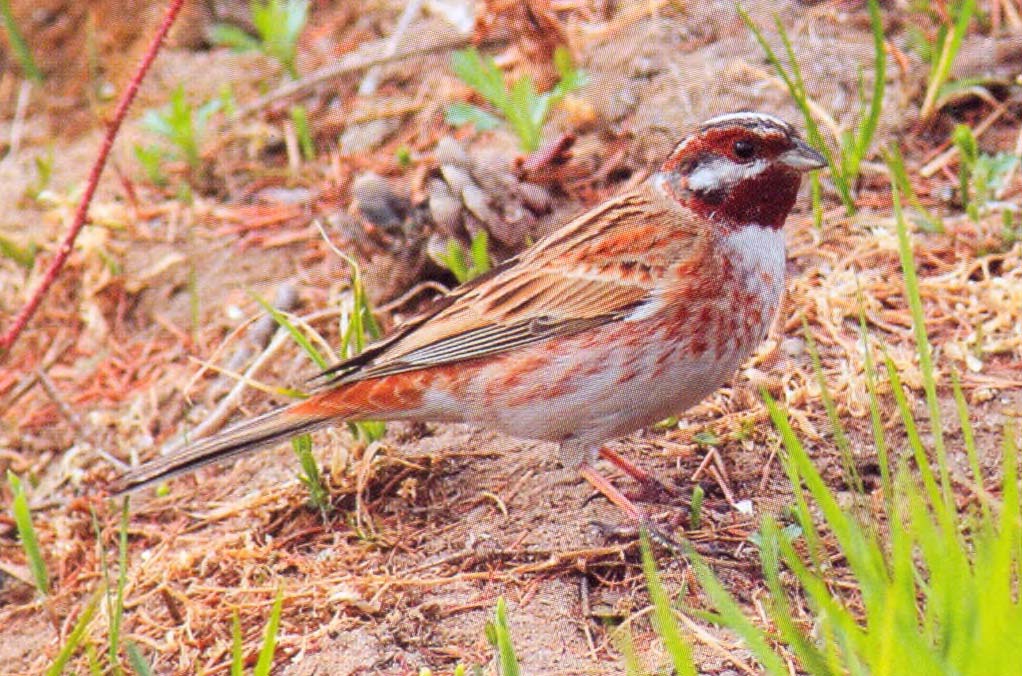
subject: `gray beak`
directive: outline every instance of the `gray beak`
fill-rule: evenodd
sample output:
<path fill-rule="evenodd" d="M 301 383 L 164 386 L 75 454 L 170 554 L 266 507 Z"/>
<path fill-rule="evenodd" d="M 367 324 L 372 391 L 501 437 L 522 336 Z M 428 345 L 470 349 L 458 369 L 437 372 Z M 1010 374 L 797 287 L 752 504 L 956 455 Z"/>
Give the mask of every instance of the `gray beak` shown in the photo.
<path fill-rule="evenodd" d="M 794 139 L 795 147 L 783 153 L 778 157 L 778 161 L 797 171 L 804 172 L 823 168 L 827 166 L 826 160 L 822 154 L 811 146 L 801 139 Z"/>

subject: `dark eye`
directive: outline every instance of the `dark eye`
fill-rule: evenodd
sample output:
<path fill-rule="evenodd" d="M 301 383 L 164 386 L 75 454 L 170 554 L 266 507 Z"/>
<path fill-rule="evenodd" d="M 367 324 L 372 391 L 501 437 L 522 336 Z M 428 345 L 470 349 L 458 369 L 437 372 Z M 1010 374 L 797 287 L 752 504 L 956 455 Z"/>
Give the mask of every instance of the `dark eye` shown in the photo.
<path fill-rule="evenodd" d="M 751 141 L 745 140 L 737 140 L 733 146 L 733 150 L 736 156 L 740 159 L 749 159 L 755 154 L 755 146 Z"/>

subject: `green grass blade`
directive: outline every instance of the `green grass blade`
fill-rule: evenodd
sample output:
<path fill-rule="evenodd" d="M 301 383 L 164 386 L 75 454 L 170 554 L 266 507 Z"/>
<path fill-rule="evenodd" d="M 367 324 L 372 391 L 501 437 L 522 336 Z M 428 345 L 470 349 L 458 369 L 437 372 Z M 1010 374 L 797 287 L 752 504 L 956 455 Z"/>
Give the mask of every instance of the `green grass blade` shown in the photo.
<path fill-rule="evenodd" d="M 961 427 L 963 444 L 966 450 L 974 483 L 976 494 L 979 499 L 985 521 L 991 518 L 987 491 L 985 490 L 982 471 L 980 467 L 978 451 L 976 445 L 974 433 L 969 414 L 968 408 L 957 371 L 952 370 L 951 377 L 954 397 Z"/>
<path fill-rule="evenodd" d="M 718 612 L 719 621 L 725 626 L 736 632 L 763 668 L 765 673 L 775 676 L 787 676 L 789 673 L 783 661 L 771 647 L 764 631 L 755 626 L 750 620 L 746 618 L 735 601 L 723 587 L 707 564 L 695 550 L 688 546 L 686 553 L 691 562 L 701 586 L 709 599 Z"/>
<path fill-rule="evenodd" d="M 897 371 L 897 367 L 889 356 L 885 354 L 885 365 L 891 390 L 896 402 L 914 458 L 928 496 L 934 506 L 942 505 L 942 497 L 938 485 L 916 425 L 913 414 L 909 405 L 900 376 Z"/>
<path fill-rule="evenodd" d="M 76 623 L 67 640 L 55 660 L 45 672 L 46 676 L 60 676 L 77 650 L 94 615 L 100 601 L 106 595 L 106 588 L 102 585 L 90 599 Z"/>
<path fill-rule="evenodd" d="M 934 448 L 940 474 L 944 508 L 949 511 L 954 509 L 945 447 L 930 344 L 928 338 L 911 243 L 901 206 L 900 193 L 896 185 L 892 184 L 893 207 L 897 228 L 900 260 L 904 276 L 905 292 L 913 320 L 913 328 L 925 393 L 929 410 L 930 424 Z"/>
<path fill-rule="evenodd" d="M 858 296 L 859 306 L 858 310 L 860 334 L 863 348 L 864 368 L 867 387 L 871 426 L 875 449 L 881 474 L 881 480 L 886 506 L 890 515 L 894 497 L 894 490 L 890 465 L 890 456 L 885 434 L 883 421 L 884 417 L 881 412 L 877 384 L 876 367 L 868 341 L 869 332 L 867 328 L 865 310 L 860 289 Z"/>
<path fill-rule="evenodd" d="M 278 325 L 285 329 L 299 347 L 308 355 L 322 372 L 330 368 L 328 362 L 312 344 L 310 340 L 291 322 L 285 314 L 276 308 L 270 303 L 257 294 L 253 293 L 252 297 L 266 312 L 270 314 Z"/>
<path fill-rule="evenodd" d="M 631 630 L 627 624 L 623 624 L 612 633 L 612 642 L 614 646 L 621 654 L 625 672 L 625 676 L 647 676 L 647 671 L 643 666 L 638 656 Z"/>
<path fill-rule="evenodd" d="M 265 630 L 262 646 L 252 676 L 269 676 L 272 667 L 283 604 L 283 586 L 278 591 Z"/>
<path fill-rule="evenodd" d="M 805 669 L 816 676 L 836 676 L 836 672 L 829 666 L 825 655 L 809 640 L 804 631 L 795 624 L 791 608 L 780 579 L 779 541 L 781 537 L 777 523 L 771 516 L 766 515 L 761 526 L 761 539 L 760 556 L 763 573 L 770 593 L 767 599 L 770 618 L 778 628 L 783 639 L 792 649 Z"/>
<path fill-rule="evenodd" d="M 290 112 L 296 135 L 298 139 L 303 159 L 308 162 L 314 161 L 316 157 L 315 146 L 312 135 L 305 106 L 296 105 L 291 107 Z"/>
<path fill-rule="evenodd" d="M 642 566 L 651 600 L 654 608 L 653 624 L 672 662 L 675 674 L 679 676 L 696 676 L 696 670 L 693 662 L 691 647 L 682 637 L 670 603 L 670 599 L 661 582 L 651 550 L 648 534 L 644 530 L 641 535 L 641 548 Z"/>
<path fill-rule="evenodd" d="M 497 601 L 493 626 L 500 667 L 500 676 L 520 676 L 520 668 L 511 638 L 507 615 L 506 603 L 502 595 Z"/>
<path fill-rule="evenodd" d="M 952 30 L 944 36 L 938 58 L 933 67 L 922 106 L 920 110 L 920 120 L 927 121 L 936 111 L 936 103 L 938 94 L 950 75 L 951 66 L 959 51 L 964 37 L 975 10 L 975 0 L 965 0 L 959 8 L 957 19 Z"/>
<path fill-rule="evenodd" d="M 850 490 L 860 495 L 865 493 L 862 481 L 857 470 L 851 446 L 846 432 L 838 414 L 836 406 L 828 388 L 821 361 L 818 348 L 809 326 L 808 320 L 802 315 L 803 334 L 820 390 L 822 402 L 827 413 L 835 443 L 840 451 L 844 466 L 845 480 Z"/>
<path fill-rule="evenodd" d="M 236 608 L 233 614 L 232 631 L 231 670 L 231 676 L 243 676 L 244 670 L 244 663 L 243 640 L 240 617 Z"/>
<path fill-rule="evenodd" d="M 920 227 L 927 232 L 934 233 L 944 233 L 943 224 L 939 217 L 933 215 L 921 202 L 913 189 L 906 170 L 903 157 L 898 142 L 893 142 L 889 146 L 884 154 L 885 161 L 891 173 L 892 180 L 898 187 L 901 192 L 908 200 L 911 205 L 918 213 Z"/>
<path fill-rule="evenodd" d="M 486 229 L 481 229 L 472 236 L 470 253 L 471 251 L 473 277 L 486 273 L 491 269 L 491 261 L 489 251 L 489 237 Z"/>
<path fill-rule="evenodd" d="M 826 522 L 838 541 L 853 572 L 861 585 L 864 597 L 868 603 L 870 595 L 879 593 L 887 577 L 881 551 L 874 541 L 866 538 L 864 533 L 848 515 L 824 481 L 808 456 L 801 442 L 794 433 L 787 416 L 768 393 L 764 393 L 764 400 L 774 425 L 779 431 L 787 453 L 783 458 L 784 463 L 794 465 L 810 493 L 819 506 Z"/>
<path fill-rule="evenodd" d="M 7 469 L 7 479 L 12 491 L 13 497 L 11 508 L 17 531 L 32 575 L 39 593 L 44 596 L 48 595 L 50 590 L 47 568 L 39 546 L 37 535 L 32 522 L 31 511 L 20 480 L 12 471 Z"/>
<path fill-rule="evenodd" d="M 147 661 L 135 643 L 128 641 L 126 645 L 126 650 L 128 661 L 132 668 L 138 676 L 152 676 L 153 672 Z"/>
<path fill-rule="evenodd" d="M 24 75 L 28 79 L 38 84 L 43 81 L 43 76 L 35 62 L 31 50 L 19 28 L 11 10 L 9 0 L 0 0 L 0 14 L 12 49 Z"/>
<path fill-rule="evenodd" d="M 868 152 L 877 127 L 879 116 L 882 109 L 886 82 L 886 53 L 883 26 L 878 0 L 868 0 L 868 6 L 874 49 L 874 78 L 872 96 L 867 114 L 859 126 L 855 137 L 853 171 L 847 180 L 852 181 L 858 174 L 860 164 Z"/>
<path fill-rule="evenodd" d="M 118 651 L 120 644 L 120 632 L 123 618 L 124 600 L 124 591 L 127 579 L 127 535 L 129 516 L 129 496 L 124 496 L 122 504 L 118 543 L 118 574 L 116 592 L 113 608 L 113 612 L 110 619 L 109 640 L 110 663 L 115 666 L 115 669 L 119 668 Z"/>

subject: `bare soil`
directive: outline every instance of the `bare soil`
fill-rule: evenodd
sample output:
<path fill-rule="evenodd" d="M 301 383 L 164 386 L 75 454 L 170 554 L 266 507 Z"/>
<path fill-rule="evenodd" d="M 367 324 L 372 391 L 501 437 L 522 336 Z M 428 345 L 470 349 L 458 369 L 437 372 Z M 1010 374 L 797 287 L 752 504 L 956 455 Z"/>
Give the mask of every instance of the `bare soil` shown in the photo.
<path fill-rule="evenodd" d="M 201 32 L 215 17 L 195 15 L 162 54 L 115 149 L 78 249 L 13 353 L 0 357 L 0 467 L 29 478 L 35 521 L 55 591 L 44 601 L 35 597 L 4 489 L 0 528 L 0 674 L 42 674 L 103 577 L 99 550 L 116 576 L 119 505 L 98 495 L 123 463 L 135 463 L 208 416 L 235 381 L 207 365 L 243 372 L 261 347 L 232 363 L 246 341 L 242 323 L 261 314 L 253 295 L 271 299 L 283 285 L 294 291 L 299 316 L 350 304 L 348 267 L 324 241 L 311 220 L 339 215 L 363 224 L 351 202 L 352 179 L 368 169 L 384 175 L 398 193 L 419 200 L 443 125 L 442 106 L 469 95 L 448 68 L 449 50 L 382 67 L 376 95 L 357 95 L 364 70 L 328 81 L 243 119 L 215 118 L 190 203 L 175 194 L 188 169 L 169 163 L 170 188 L 148 184 L 131 146 L 155 141 L 138 123 L 144 109 L 162 105 L 179 82 L 196 103 L 216 97 L 228 82 L 242 106 L 285 80 L 268 58 L 203 47 Z M 627 626 L 650 669 L 665 663 L 649 617 L 636 539 L 619 513 L 557 464 L 555 448 L 461 426 L 392 424 L 383 440 L 365 445 L 343 427 L 316 434 L 314 446 L 332 493 L 328 516 L 311 507 L 287 446 L 173 480 L 165 493 L 132 497 L 123 637 L 136 643 L 159 674 L 228 673 L 233 614 L 240 616 L 249 663 L 254 663 L 271 605 L 279 589 L 285 600 L 274 674 L 450 673 L 458 662 L 497 673 L 484 630 L 499 596 L 506 597 L 515 646 L 525 674 L 622 674 L 619 626 Z M 874 346 L 886 346 L 923 415 L 920 378 L 898 263 L 888 184 L 874 153 L 859 183 L 860 214 L 849 219 L 826 181 L 824 228 L 814 229 L 806 193 L 788 222 L 789 292 L 771 337 L 731 384 L 670 424 L 625 438 L 615 448 L 675 490 L 676 495 L 638 496 L 665 526 L 682 529 L 753 618 L 765 593 L 751 536 L 763 514 L 784 515 L 792 493 L 777 456 L 779 443 L 757 391 L 763 386 L 784 403 L 827 480 L 840 490 L 843 474 L 801 328 L 807 319 L 868 490 L 878 489 L 858 329 L 860 292 Z M 768 110 L 797 123 L 800 115 L 729 2 L 548 4 L 592 83 L 554 113 L 545 137 L 568 131 L 579 136 L 541 231 L 651 171 L 686 129 L 713 114 L 743 108 Z M 1003 240 L 999 216 L 971 223 L 946 199 L 957 184 L 954 161 L 924 181 L 917 170 L 938 155 L 954 122 L 981 123 L 997 110 L 989 101 L 969 100 L 922 128 L 917 121 L 926 68 L 907 44 L 905 25 L 918 16 L 894 8 L 884 12 L 892 58 L 875 148 L 900 140 L 919 196 L 945 218 L 945 234 L 913 233 L 928 328 L 943 375 L 960 372 L 991 483 L 1004 422 L 1022 412 L 1022 243 Z M 0 237 L 40 251 L 30 272 L 0 256 L 0 327 L 22 306 L 60 241 L 97 144 L 108 102 L 95 100 L 77 60 L 45 61 L 50 80 L 32 93 L 16 154 L 0 160 Z M 871 39 L 862 2 L 752 3 L 751 14 L 779 49 L 771 18 L 776 10 L 791 34 L 811 95 L 842 129 L 856 120 L 859 72 L 870 82 Z M 303 42 L 299 67 L 305 74 L 393 31 L 403 4 L 375 0 L 356 10 L 316 5 Z M 112 0 L 98 3 L 101 81 L 120 84 L 160 12 L 133 15 Z M 756 663 L 733 635 L 697 620 L 688 634 L 703 674 L 757 673 Z M 511 8 L 495 18 L 490 51 L 502 56 L 511 72 L 543 72 L 528 58 L 541 44 Z M 1018 71 L 1017 35 L 967 37 L 963 57 L 974 71 Z M 287 342 L 253 378 L 272 387 L 299 387 L 316 370 L 296 346 Z M 289 170 L 287 106 L 296 99 L 307 105 L 320 154 Z M 1010 89 L 981 144 L 989 152 L 1014 149 L 1022 119 L 1019 93 Z M 708 606 L 684 560 L 656 551 L 668 589 L 692 609 Z M 337 138 L 357 119 L 390 119 L 389 132 L 355 155 L 340 155 Z M 9 68 L 0 74 L 0 140 L 12 137 L 19 81 Z M 961 500 L 970 499 L 967 465 L 956 422 L 945 423 Z M 472 152 L 495 147 L 513 157 L 513 141 L 504 130 L 475 136 L 465 129 L 456 134 Z M 450 29 L 432 8 L 413 22 L 405 41 L 425 40 Z M 251 387 L 230 411 L 232 421 L 282 402 Z M 696 483 L 707 492 L 702 525 L 690 528 L 688 500 Z M 102 606 L 86 637 L 103 654 L 109 618 Z M 38 157 L 53 164 L 45 195 L 31 200 Z M 337 311 L 311 322 L 330 342 L 337 339 Z M 904 441 L 885 391 L 892 449 L 904 455 Z M 387 326 L 414 310 L 419 297 L 380 314 Z M 950 389 L 941 388 L 943 419 L 957 420 Z M 52 15 L 67 21 L 89 21 L 53 2 Z M 50 36 L 19 12 L 40 46 Z M 1021 188 L 1016 175 L 1004 198 L 1016 202 Z M 413 153 L 408 169 L 395 158 L 404 146 Z M 89 508 L 96 509 L 102 547 L 98 546 Z M 87 660 L 79 654 L 71 670 L 86 674 Z"/>

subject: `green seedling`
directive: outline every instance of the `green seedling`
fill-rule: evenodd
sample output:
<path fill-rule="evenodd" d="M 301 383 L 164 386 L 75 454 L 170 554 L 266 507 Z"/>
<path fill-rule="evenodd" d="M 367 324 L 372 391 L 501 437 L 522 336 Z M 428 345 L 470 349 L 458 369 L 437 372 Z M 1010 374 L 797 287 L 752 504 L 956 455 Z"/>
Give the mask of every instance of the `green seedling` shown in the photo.
<path fill-rule="evenodd" d="M 80 647 L 90 624 L 100 603 L 106 592 L 106 587 L 101 587 L 90 598 L 57 656 L 55 660 L 45 672 L 46 676 L 61 676 L 72 658 Z M 90 658 L 90 664 L 95 664 L 95 660 Z"/>
<path fill-rule="evenodd" d="M 168 179 L 162 168 L 163 162 L 172 155 L 158 146 L 152 145 L 143 146 L 139 144 L 134 144 L 133 149 L 134 155 L 143 169 L 149 182 L 159 187 L 163 187 L 168 183 Z"/>
<path fill-rule="evenodd" d="M 347 258 L 351 273 L 352 311 L 342 318 L 340 357 L 346 359 L 361 353 L 369 342 L 379 339 L 382 335 L 382 331 L 373 313 L 359 267 L 353 259 Z M 367 421 L 348 424 L 355 437 L 369 443 L 381 439 L 386 431 L 385 423 L 378 421 Z"/>
<path fill-rule="evenodd" d="M 311 162 L 315 160 L 315 146 L 312 137 L 308 120 L 306 108 L 300 105 L 291 106 L 290 112 L 291 118 L 294 125 L 302 155 L 306 161 Z"/>
<path fill-rule="evenodd" d="M 311 503 L 325 515 L 330 512 L 332 508 L 329 498 L 329 492 L 323 484 L 315 458 L 312 453 L 312 445 L 311 434 L 302 434 L 292 439 L 292 447 L 299 460 L 302 472 L 299 476 L 300 480 L 308 488 Z M 254 299 L 258 303 L 307 355 L 321 371 L 325 371 L 329 365 L 328 361 L 313 344 L 301 329 L 294 325 L 290 318 L 260 296 L 253 294 Z"/>
<path fill-rule="evenodd" d="M 932 214 L 921 202 L 913 189 L 906 170 L 901 150 L 897 143 L 892 143 L 884 153 L 884 158 L 890 172 L 892 181 L 897 185 L 900 192 L 908 201 L 917 215 L 915 222 L 924 231 L 934 233 L 944 233 L 944 227 L 940 217 Z"/>
<path fill-rule="evenodd" d="M 269 676 L 273 663 L 273 659 L 275 654 L 283 602 L 283 588 L 279 588 L 278 592 L 265 628 L 263 641 L 257 661 L 253 671 L 253 676 Z"/>
<path fill-rule="evenodd" d="M 768 60 L 784 83 L 803 116 L 809 143 L 821 151 L 826 158 L 832 179 L 847 213 L 851 215 L 855 213 L 854 186 L 861 169 L 861 163 L 870 153 L 885 94 L 886 62 L 885 40 L 878 0 L 868 0 L 874 51 L 873 84 L 868 103 L 861 73 L 859 91 L 860 102 L 858 120 L 855 128 L 840 135 L 837 157 L 832 153 L 823 138 L 812 112 L 808 91 L 790 39 L 779 17 L 775 17 L 775 24 L 791 69 L 784 66 L 760 30 L 745 10 L 739 6 L 738 13 L 762 48 Z M 823 220 L 818 201 L 814 201 L 814 220 Z M 820 191 L 814 190 L 814 196 Z"/>
<path fill-rule="evenodd" d="M 36 178 L 25 190 L 25 195 L 29 200 L 38 201 L 41 194 L 48 189 L 52 178 L 55 156 L 53 145 L 50 144 L 45 155 L 39 155 L 34 158 L 34 163 L 36 171 Z"/>
<path fill-rule="evenodd" d="M 34 241 L 30 241 L 27 246 L 21 246 L 9 239 L 0 235 L 0 256 L 10 260 L 27 270 L 31 270 L 34 266 L 36 255 L 38 251 L 38 246 Z"/>
<path fill-rule="evenodd" d="M 323 484 L 319 471 L 318 465 L 312 453 L 312 446 L 311 435 L 304 434 L 292 439 L 292 447 L 299 460 L 302 472 L 299 478 L 309 491 L 310 501 L 322 514 L 327 515 L 332 509 L 329 493 Z"/>
<path fill-rule="evenodd" d="M 252 0 L 250 4 L 251 19 L 257 35 L 253 36 L 234 25 L 226 24 L 217 24 L 212 28 L 212 41 L 240 52 L 258 51 L 278 61 L 291 79 L 298 79 L 299 75 L 296 64 L 298 40 L 307 23 L 309 4 L 308 0 Z"/>
<path fill-rule="evenodd" d="M 698 530 L 701 526 L 702 512 L 703 504 L 705 496 L 705 492 L 701 485 L 696 484 L 692 491 L 689 514 L 689 527 L 693 530 Z"/>
<path fill-rule="evenodd" d="M 520 668 L 511 637 L 507 614 L 506 603 L 502 595 L 497 601 L 494 619 L 485 624 L 485 633 L 489 642 L 498 652 L 499 676 L 519 676 Z"/>
<path fill-rule="evenodd" d="M 400 145 L 395 152 L 395 160 L 400 168 L 407 169 L 412 165 L 412 150 L 406 145 Z"/>
<path fill-rule="evenodd" d="M 50 590 L 49 578 L 45 562 L 40 549 L 29 506 L 21 481 L 12 471 L 7 470 L 7 479 L 13 495 L 11 509 L 15 524 L 27 562 L 37 589 L 40 595 L 47 596 Z"/>
<path fill-rule="evenodd" d="M 437 256 L 435 259 L 438 264 L 450 270 L 460 285 L 492 269 L 492 265 L 488 249 L 488 233 L 484 230 L 479 230 L 472 237 L 467 259 L 465 249 L 458 240 L 452 238 L 448 240 L 447 249 L 442 256 Z"/>
<path fill-rule="evenodd" d="M 965 0 L 959 3 L 950 3 L 954 24 L 950 28 L 942 24 L 939 29 L 936 44 L 940 45 L 940 49 L 931 52 L 931 67 L 928 77 L 928 83 L 923 103 L 920 110 L 920 120 L 927 123 L 940 108 L 939 102 L 949 91 L 948 81 L 953 63 L 959 51 L 970 22 L 975 12 L 975 0 Z"/>
<path fill-rule="evenodd" d="M 178 158 L 184 160 L 193 171 L 198 169 L 200 162 L 200 144 L 211 115 L 218 111 L 222 105 L 219 100 L 209 101 L 196 109 L 188 102 L 183 85 L 179 85 L 172 93 L 168 104 L 158 109 L 147 110 L 142 119 L 142 124 L 147 130 L 160 136 L 169 142 Z"/>
<path fill-rule="evenodd" d="M 539 94 L 531 77 L 526 75 L 519 78 L 507 89 L 504 76 L 491 57 L 482 55 L 473 47 L 453 53 L 451 64 L 455 74 L 491 105 L 507 123 L 518 138 L 520 147 L 524 152 L 532 152 L 538 149 L 542 138 L 542 127 L 553 107 L 568 94 L 581 88 L 589 81 L 585 72 L 574 67 L 568 50 L 562 46 L 554 51 L 554 64 L 561 78 L 551 91 Z M 447 107 L 445 116 L 448 123 L 455 126 L 471 123 L 479 130 L 493 129 L 500 124 L 500 117 L 469 103 L 455 103 Z"/>
<path fill-rule="evenodd" d="M 978 143 L 970 127 L 960 123 L 954 130 L 952 139 L 959 153 L 959 193 L 963 207 L 973 221 L 978 221 L 982 212 L 994 198 L 997 191 L 1012 173 L 1019 162 L 1018 155 L 1002 152 L 994 154 L 983 153 L 979 150 Z"/>

